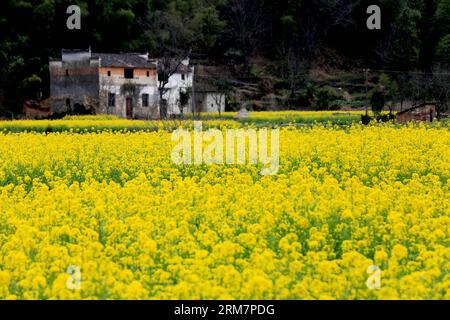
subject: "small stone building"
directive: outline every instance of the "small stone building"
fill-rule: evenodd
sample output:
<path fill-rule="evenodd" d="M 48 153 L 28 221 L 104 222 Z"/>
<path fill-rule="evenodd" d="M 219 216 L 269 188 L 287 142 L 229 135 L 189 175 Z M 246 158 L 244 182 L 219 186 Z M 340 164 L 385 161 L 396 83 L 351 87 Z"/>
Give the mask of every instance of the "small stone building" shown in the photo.
<path fill-rule="evenodd" d="M 62 50 L 62 59 L 50 59 L 50 77 L 51 111 L 59 113 L 69 113 L 74 110 L 85 109 L 97 114 L 114 114 L 129 118 L 158 118 L 159 116 L 156 62 L 149 59 L 147 54 L 126 53 L 116 54 L 93 53 L 89 50 Z"/>
<path fill-rule="evenodd" d="M 197 112 L 225 112 L 225 94 L 215 91 L 201 91 L 196 93 L 197 108 Z"/>
<path fill-rule="evenodd" d="M 436 119 L 437 115 L 437 103 L 424 103 L 419 105 L 402 111 L 396 114 L 396 123 L 406 123 L 412 121 L 417 121 L 432 122 Z"/>
<path fill-rule="evenodd" d="M 200 65 L 196 67 L 195 76 L 195 112 L 224 112 L 226 103 L 225 96 L 225 92 L 220 87 L 220 82 L 226 82 L 229 77 L 225 72 L 217 67 Z"/>

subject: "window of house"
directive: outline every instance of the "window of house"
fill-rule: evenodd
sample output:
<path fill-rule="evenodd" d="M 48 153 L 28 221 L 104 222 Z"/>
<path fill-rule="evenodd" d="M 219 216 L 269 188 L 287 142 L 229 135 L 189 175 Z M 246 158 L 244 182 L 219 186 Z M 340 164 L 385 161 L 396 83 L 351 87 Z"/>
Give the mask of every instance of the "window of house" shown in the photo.
<path fill-rule="evenodd" d="M 182 80 L 185 80 L 185 74 L 182 74 L 181 77 Z"/>
<path fill-rule="evenodd" d="M 144 107 L 148 107 L 149 105 L 149 94 L 143 94 L 142 97 L 142 106 Z"/>
<path fill-rule="evenodd" d="M 150 72 L 148 71 L 146 73 L 148 78 L 149 76 L 150 78 Z"/>
<path fill-rule="evenodd" d="M 109 77 L 111 76 L 111 71 L 107 71 L 108 78 Z"/>
<path fill-rule="evenodd" d="M 114 107 L 115 105 L 115 93 L 108 93 L 108 106 L 110 107 Z"/>
<path fill-rule="evenodd" d="M 69 71 L 67 68 L 65 71 L 66 76 L 69 76 Z"/>
<path fill-rule="evenodd" d="M 71 102 L 69 98 L 66 98 L 66 107 L 70 107 L 71 106 Z"/>
<path fill-rule="evenodd" d="M 127 79 L 133 79 L 134 77 L 134 69 L 129 68 L 125 68 L 127 69 L 124 69 L 124 77 Z"/>

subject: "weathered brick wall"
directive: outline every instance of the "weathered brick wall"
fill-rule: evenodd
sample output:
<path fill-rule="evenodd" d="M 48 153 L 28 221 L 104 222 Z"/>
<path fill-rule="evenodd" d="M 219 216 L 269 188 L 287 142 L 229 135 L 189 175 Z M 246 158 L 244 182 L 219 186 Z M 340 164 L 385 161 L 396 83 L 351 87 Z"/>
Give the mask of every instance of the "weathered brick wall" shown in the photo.
<path fill-rule="evenodd" d="M 67 99 L 70 99 L 70 108 L 74 108 L 76 104 L 82 105 L 86 108 L 90 108 L 98 109 L 99 105 L 99 79 L 98 64 L 94 61 L 83 61 L 71 61 L 67 62 L 61 61 L 56 61 L 50 62 L 50 75 L 51 83 L 50 87 L 51 97 L 51 106 L 52 112 L 66 112 L 70 110 L 67 104 Z"/>
<path fill-rule="evenodd" d="M 430 122 L 435 120 L 437 116 L 436 107 L 433 105 L 425 105 L 402 113 L 397 114 L 397 115 L 396 119 L 398 123 L 404 123 L 412 121 L 419 121 Z"/>

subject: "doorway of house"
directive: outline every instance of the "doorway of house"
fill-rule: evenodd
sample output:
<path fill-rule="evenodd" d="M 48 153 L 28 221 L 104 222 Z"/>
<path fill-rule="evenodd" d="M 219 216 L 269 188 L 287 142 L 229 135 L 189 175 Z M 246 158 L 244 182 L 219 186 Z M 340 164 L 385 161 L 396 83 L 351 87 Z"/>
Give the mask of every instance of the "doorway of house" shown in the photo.
<path fill-rule="evenodd" d="M 127 97 L 126 100 L 126 117 L 128 118 L 132 118 L 133 114 L 132 109 L 132 99 L 131 97 Z"/>

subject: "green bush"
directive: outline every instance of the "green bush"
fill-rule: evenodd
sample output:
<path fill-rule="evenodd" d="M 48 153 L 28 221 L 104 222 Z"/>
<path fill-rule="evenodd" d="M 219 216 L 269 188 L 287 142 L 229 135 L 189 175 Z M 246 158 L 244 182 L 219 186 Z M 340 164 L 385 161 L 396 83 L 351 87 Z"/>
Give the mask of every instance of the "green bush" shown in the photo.
<path fill-rule="evenodd" d="M 436 53 L 436 57 L 438 61 L 446 64 L 450 64 L 450 34 L 447 35 L 441 39 L 437 46 Z"/>
<path fill-rule="evenodd" d="M 317 89 L 316 85 L 310 82 L 305 85 L 304 89 L 302 89 L 298 91 L 293 95 L 291 95 L 289 103 L 292 105 L 296 106 L 307 107 L 311 107 L 315 102 L 316 97 Z"/>
<path fill-rule="evenodd" d="M 372 91 L 370 102 L 372 110 L 375 114 L 380 114 L 383 109 L 385 105 L 385 95 L 383 91 L 379 89 L 376 89 Z"/>
<path fill-rule="evenodd" d="M 340 106 L 338 102 L 342 97 L 342 96 L 339 91 L 332 87 L 327 86 L 318 90 L 316 96 L 316 101 L 317 109 L 320 110 L 337 110 L 341 107 Z"/>

